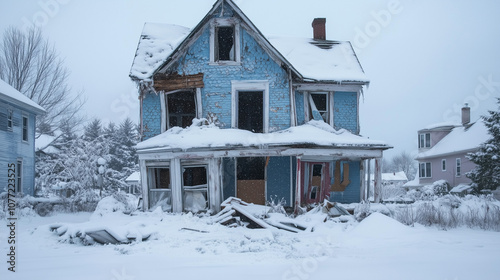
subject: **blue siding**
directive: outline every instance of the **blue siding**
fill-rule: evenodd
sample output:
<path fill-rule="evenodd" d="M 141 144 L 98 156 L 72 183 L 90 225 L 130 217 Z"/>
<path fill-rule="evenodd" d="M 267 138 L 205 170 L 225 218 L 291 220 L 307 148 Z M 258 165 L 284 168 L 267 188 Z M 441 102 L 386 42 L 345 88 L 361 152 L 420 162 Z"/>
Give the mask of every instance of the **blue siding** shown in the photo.
<path fill-rule="evenodd" d="M 145 140 L 149 138 L 153 137 L 161 133 L 161 104 L 159 95 L 154 93 L 150 93 L 145 95 L 145 97 L 142 102 L 143 102 L 143 139 Z"/>
<path fill-rule="evenodd" d="M 360 161 L 352 161 L 348 162 L 349 166 L 349 177 L 350 183 L 343 192 L 330 192 L 330 201 L 332 202 L 347 203 L 351 203 L 360 202 L 360 187 L 361 183 L 360 176 Z M 341 166 L 344 162 L 341 162 Z M 332 178 L 332 184 L 333 182 L 333 176 Z"/>
<path fill-rule="evenodd" d="M 223 158 L 222 165 L 222 170 L 223 198 L 224 200 L 230 197 L 235 197 L 236 193 L 236 182 L 235 163 L 235 159 L 233 158 Z"/>
<path fill-rule="evenodd" d="M 260 46 L 250 34 L 243 28 L 241 28 L 240 44 L 241 48 L 241 65 L 234 66 L 210 65 L 210 41 L 210 27 L 206 26 L 201 35 L 189 48 L 184 56 L 179 60 L 175 70 L 179 73 L 189 75 L 200 73 L 204 73 L 204 87 L 202 90 L 202 108 L 204 118 L 210 114 L 214 114 L 220 123 L 221 127 L 229 128 L 231 125 L 231 80 L 264 80 L 269 81 L 269 132 L 285 129 L 290 126 L 290 105 L 288 77 L 286 71 L 279 66 Z"/>
<path fill-rule="evenodd" d="M 358 112 L 358 108 L 357 92 L 335 92 L 334 97 L 334 127 L 337 129 L 343 128 L 352 132 L 353 133 L 358 134 L 358 123 L 357 116 Z"/>
<path fill-rule="evenodd" d="M 291 157 L 270 157 L 267 167 L 267 193 L 266 197 L 267 201 L 271 201 L 272 198 L 276 202 L 277 202 L 284 198 L 286 202 L 286 206 L 291 206 L 292 202 L 290 197 L 292 188 L 290 179 L 291 173 Z"/>
<path fill-rule="evenodd" d="M 34 183 L 35 161 L 34 149 L 35 129 L 35 124 L 36 118 L 34 114 L 12 104 L 0 101 L 0 116 L 2 125 L 0 131 L 0 183 L 0 192 L 6 191 L 8 175 L 8 165 L 14 162 L 17 166 L 17 161 L 21 160 L 23 165 L 22 176 L 22 192 L 25 194 L 34 195 Z M 23 130 L 22 116 L 28 117 L 28 142 L 22 140 Z M 8 108 L 13 110 L 13 126 L 12 130 L 7 130 L 6 120 Z"/>

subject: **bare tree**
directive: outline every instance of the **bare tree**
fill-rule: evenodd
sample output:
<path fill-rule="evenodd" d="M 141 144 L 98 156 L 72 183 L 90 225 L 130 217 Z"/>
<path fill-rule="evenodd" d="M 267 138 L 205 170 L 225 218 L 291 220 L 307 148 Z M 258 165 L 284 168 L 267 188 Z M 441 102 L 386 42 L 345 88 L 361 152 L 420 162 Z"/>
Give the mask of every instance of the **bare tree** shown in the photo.
<path fill-rule="evenodd" d="M 404 171 L 406 175 L 409 180 L 413 180 L 415 176 L 417 169 L 417 163 L 411 155 L 405 151 L 403 151 L 398 155 L 394 156 L 390 161 L 383 161 L 387 164 L 384 164 L 384 172 L 395 172 Z"/>
<path fill-rule="evenodd" d="M 3 34 L 2 52 L 0 54 L 0 77 L 9 84 L 44 108 L 48 113 L 37 118 L 37 133 L 51 134 L 60 128 L 63 123 L 69 120 L 75 124 L 80 124 L 84 119 L 78 114 L 85 101 L 82 97 L 82 91 L 75 95 L 71 95 L 71 89 L 68 85 L 69 72 L 64 66 L 55 49 L 42 35 L 40 29 L 32 28 L 25 32 L 10 26 Z"/>

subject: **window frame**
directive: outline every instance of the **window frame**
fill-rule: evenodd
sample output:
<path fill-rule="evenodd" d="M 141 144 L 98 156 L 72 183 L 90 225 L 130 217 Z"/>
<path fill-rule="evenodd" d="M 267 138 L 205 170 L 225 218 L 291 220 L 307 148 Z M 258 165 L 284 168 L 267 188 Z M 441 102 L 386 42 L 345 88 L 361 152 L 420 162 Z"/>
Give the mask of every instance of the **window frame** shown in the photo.
<path fill-rule="evenodd" d="M 447 163 L 446 159 L 442 159 L 441 164 L 441 169 L 443 172 L 447 170 Z"/>
<path fill-rule="evenodd" d="M 208 211 L 210 208 L 210 203 L 209 176 L 209 169 L 208 164 L 202 163 L 199 164 L 188 162 L 185 163 L 181 163 L 181 172 L 180 176 L 181 181 L 182 203 L 182 207 L 183 211 L 192 211 L 189 209 L 187 209 L 187 205 L 185 200 L 186 198 L 186 192 L 204 192 L 206 197 L 206 208 L 198 212 Z M 185 170 L 192 168 L 205 168 L 205 176 L 206 184 L 192 186 L 186 185 L 184 174 Z"/>
<path fill-rule="evenodd" d="M 160 93 L 161 116 L 161 133 L 162 133 L 171 128 L 169 119 L 168 100 L 167 95 L 176 93 L 180 92 L 193 91 L 194 95 L 195 111 L 195 118 L 202 118 L 202 107 L 201 88 L 185 88 L 187 89 L 182 89 L 166 92 Z"/>
<path fill-rule="evenodd" d="M 238 80 L 234 81 L 234 79 L 231 83 L 231 124 L 232 128 L 238 128 L 238 96 L 239 92 L 243 92 L 262 91 L 263 93 L 263 127 L 263 133 L 269 133 L 269 80 L 244 80 L 242 81 Z"/>
<path fill-rule="evenodd" d="M 210 33 L 210 65 L 241 65 L 241 49 L 240 44 L 241 39 L 240 24 L 238 20 L 234 18 L 217 18 L 212 20 L 211 24 Z M 217 29 L 220 27 L 233 27 L 234 32 L 233 33 L 234 39 L 233 43 L 234 49 L 234 60 L 218 60 L 216 52 L 218 52 L 217 36 Z"/>
<path fill-rule="evenodd" d="M 457 177 L 461 177 L 461 158 L 456 158 L 455 175 Z"/>
<path fill-rule="evenodd" d="M 22 115 L 21 133 L 22 141 L 24 142 L 28 142 L 29 140 L 29 117 L 26 115 Z M 25 121 L 26 119 L 26 123 Z"/>
<path fill-rule="evenodd" d="M 22 183 L 23 185 L 23 161 L 22 159 L 18 159 L 17 161 L 16 168 L 16 193 L 22 194 L 23 192 Z"/>
<path fill-rule="evenodd" d="M 8 131 L 12 131 L 13 129 L 13 110 L 11 109 L 7 109 L 7 129 Z"/>
<path fill-rule="evenodd" d="M 422 162 L 424 163 L 419 163 L 419 178 L 432 178 L 432 163 L 430 162 Z"/>
<path fill-rule="evenodd" d="M 431 140 L 430 133 L 420 133 L 419 136 L 419 143 L 418 141 L 419 148 L 430 148 L 431 144 Z"/>

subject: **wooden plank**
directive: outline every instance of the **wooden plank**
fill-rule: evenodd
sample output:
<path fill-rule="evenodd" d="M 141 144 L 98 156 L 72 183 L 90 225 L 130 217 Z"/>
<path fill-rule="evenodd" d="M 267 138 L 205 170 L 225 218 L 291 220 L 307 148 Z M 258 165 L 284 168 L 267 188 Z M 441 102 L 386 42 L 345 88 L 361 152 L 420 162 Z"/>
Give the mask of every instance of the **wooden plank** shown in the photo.
<path fill-rule="evenodd" d="M 379 203 L 380 202 L 381 194 L 381 158 L 375 158 L 375 162 L 374 179 L 374 201 L 375 203 Z"/>
<path fill-rule="evenodd" d="M 257 204 L 261 205 L 265 205 L 265 180 L 237 180 L 237 196 L 245 202 Z"/>
<path fill-rule="evenodd" d="M 181 89 L 196 88 L 200 88 L 204 87 L 203 77 L 203 73 L 199 73 L 194 75 L 187 75 L 169 74 L 171 75 L 159 74 L 155 75 L 154 80 L 154 84 L 153 86 L 156 91 L 163 91 L 167 92 Z"/>

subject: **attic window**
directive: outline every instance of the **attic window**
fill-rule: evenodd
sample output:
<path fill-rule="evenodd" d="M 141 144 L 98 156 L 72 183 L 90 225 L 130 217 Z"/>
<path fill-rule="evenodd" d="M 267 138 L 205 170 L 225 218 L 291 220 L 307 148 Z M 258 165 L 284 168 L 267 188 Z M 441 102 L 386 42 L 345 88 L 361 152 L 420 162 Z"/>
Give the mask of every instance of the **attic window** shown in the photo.
<path fill-rule="evenodd" d="M 234 61 L 235 56 L 234 51 L 234 27 L 218 27 L 216 30 L 216 61 Z"/>
<path fill-rule="evenodd" d="M 240 61 L 240 37 L 239 24 L 236 18 L 216 18 L 212 23 L 210 39 L 210 63 L 214 65 L 239 65 Z"/>

